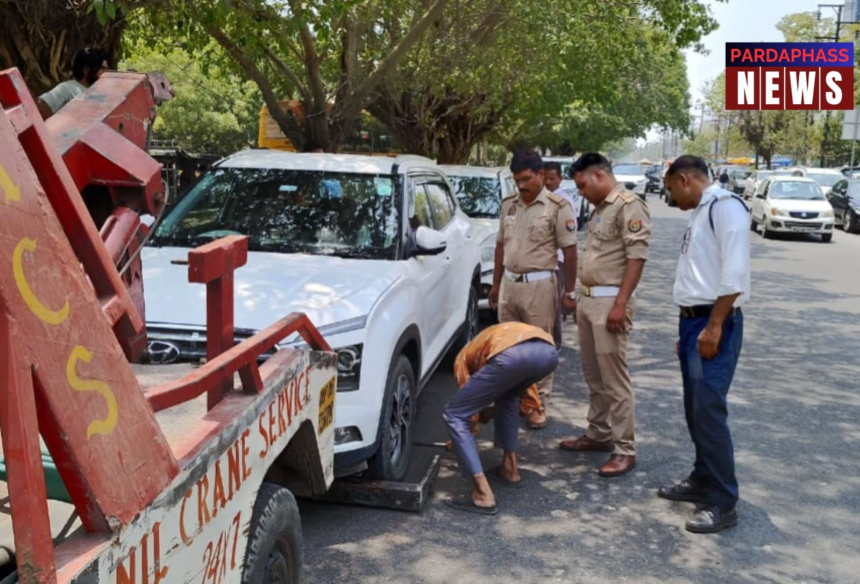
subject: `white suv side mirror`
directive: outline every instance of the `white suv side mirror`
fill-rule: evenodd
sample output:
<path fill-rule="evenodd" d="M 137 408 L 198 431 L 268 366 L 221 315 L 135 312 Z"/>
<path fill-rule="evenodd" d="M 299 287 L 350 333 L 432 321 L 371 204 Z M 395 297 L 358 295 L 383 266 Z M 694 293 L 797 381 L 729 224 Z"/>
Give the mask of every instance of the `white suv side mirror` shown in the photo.
<path fill-rule="evenodd" d="M 438 255 L 445 251 L 447 247 L 447 243 L 444 235 L 440 232 L 421 225 L 416 231 L 416 242 L 417 248 L 412 255 Z"/>

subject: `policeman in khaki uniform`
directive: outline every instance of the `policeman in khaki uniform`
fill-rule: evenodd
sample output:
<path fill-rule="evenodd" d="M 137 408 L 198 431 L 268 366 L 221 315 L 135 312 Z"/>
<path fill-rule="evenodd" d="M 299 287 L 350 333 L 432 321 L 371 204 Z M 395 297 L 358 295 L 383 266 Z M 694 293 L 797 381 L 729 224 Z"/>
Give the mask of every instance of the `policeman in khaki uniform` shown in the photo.
<path fill-rule="evenodd" d="M 635 467 L 634 424 L 634 399 L 627 361 L 628 340 L 636 308 L 633 294 L 639 282 L 647 259 L 651 225 L 648 207 L 642 200 L 616 181 L 607 158 L 595 153 L 586 153 L 575 162 L 572 170 L 578 189 L 595 206 L 595 210 L 588 224 L 586 241 L 580 264 L 581 298 L 576 310 L 583 370 L 590 392 L 589 424 L 585 435 L 575 440 L 566 440 L 560 443 L 561 449 L 579 452 L 613 452 L 612 456 L 599 470 L 600 476 L 611 477 L 623 475 Z"/>
<path fill-rule="evenodd" d="M 511 161 L 511 169 L 520 194 L 506 198 L 502 205 L 495 257 L 494 283 L 489 296 L 491 308 L 498 307 L 499 321 L 504 322 L 517 321 L 535 326 L 553 335 L 558 304 L 558 292 L 555 272 L 558 268 L 558 249 L 562 250 L 564 256 L 565 288 L 563 307 L 569 313 L 575 308 L 574 296 L 577 260 L 576 247 L 576 222 L 569 203 L 562 198 L 546 190 L 544 184 L 543 160 L 535 151 L 524 150 L 516 153 Z M 537 383 L 542 406 L 530 414 L 527 425 L 534 430 L 546 427 L 546 405 L 552 390 L 552 375 Z"/>

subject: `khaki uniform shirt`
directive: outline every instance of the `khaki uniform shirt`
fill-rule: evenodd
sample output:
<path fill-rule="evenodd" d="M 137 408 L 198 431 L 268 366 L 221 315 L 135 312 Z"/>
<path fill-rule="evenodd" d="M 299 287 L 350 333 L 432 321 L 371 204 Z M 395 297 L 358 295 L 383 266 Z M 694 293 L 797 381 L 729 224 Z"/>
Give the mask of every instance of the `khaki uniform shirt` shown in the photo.
<path fill-rule="evenodd" d="M 500 228 L 496 240 L 504 245 L 504 266 L 507 270 L 519 274 L 558 269 L 557 250 L 577 245 L 576 221 L 569 203 L 562 198 L 544 189 L 530 205 L 526 205 L 518 194 L 510 196 L 503 201 L 500 219 Z"/>
<path fill-rule="evenodd" d="M 579 277 L 582 284 L 588 286 L 620 286 L 628 260 L 635 259 L 647 260 L 649 240 L 651 232 L 650 212 L 644 201 L 623 186 L 619 184 L 595 210 L 588 224 L 585 246 L 580 258 L 579 267 Z"/>

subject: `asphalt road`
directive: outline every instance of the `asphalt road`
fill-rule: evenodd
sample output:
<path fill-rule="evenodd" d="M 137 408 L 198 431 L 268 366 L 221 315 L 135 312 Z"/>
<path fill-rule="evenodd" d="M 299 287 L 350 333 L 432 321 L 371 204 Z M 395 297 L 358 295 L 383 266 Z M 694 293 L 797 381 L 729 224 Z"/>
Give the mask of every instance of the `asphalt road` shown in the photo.
<path fill-rule="evenodd" d="M 806 237 L 768 241 L 753 235 L 753 299 L 746 309 L 746 331 L 742 356 L 730 397 L 730 422 L 733 429 L 741 494 L 739 527 L 714 536 L 691 535 L 682 528 L 694 506 L 657 499 L 656 488 L 686 476 L 691 468 L 692 451 L 682 414 L 681 380 L 673 349 L 678 316 L 670 298 L 676 260 L 686 222 L 683 213 L 649 196 L 654 224 L 652 252 L 638 296 L 638 313 L 631 341 L 630 362 L 637 400 L 638 468 L 621 479 L 600 479 L 595 470 L 607 455 L 566 453 L 557 449 L 557 441 L 583 432 L 588 396 L 579 364 L 575 328 L 568 324 L 548 429 L 540 432 L 522 431 L 521 458 L 526 487 L 518 492 L 498 488 L 499 516 L 480 517 L 447 509 L 441 500 L 468 487 L 458 475 L 452 454 L 446 455 L 433 498 L 421 514 L 311 503 L 302 503 L 306 573 L 308 583 L 450 583 L 491 581 L 497 584 L 540 582 L 591 583 L 853 583 L 860 582 L 860 291 L 860 236 L 837 232 L 831 245 Z M 422 399 L 419 442 L 445 440 L 440 407 L 455 388 L 450 373 L 438 373 Z M 491 450 L 491 430 L 481 434 L 484 464 L 495 464 L 501 455 Z"/>

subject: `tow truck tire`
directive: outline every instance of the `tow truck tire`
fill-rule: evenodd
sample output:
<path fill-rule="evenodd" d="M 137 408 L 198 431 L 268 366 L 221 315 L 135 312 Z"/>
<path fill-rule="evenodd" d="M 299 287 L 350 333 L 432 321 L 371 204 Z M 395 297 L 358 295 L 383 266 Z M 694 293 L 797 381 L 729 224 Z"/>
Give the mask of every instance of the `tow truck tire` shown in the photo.
<path fill-rule="evenodd" d="M 414 425 L 416 421 L 416 389 L 415 374 L 411 364 L 405 355 L 395 355 L 388 375 L 378 436 L 379 442 L 379 449 L 368 461 L 368 478 L 389 481 L 401 481 L 405 476 L 411 452 Z"/>
<path fill-rule="evenodd" d="M 302 584 L 303 553 L 303 542 L 299 510 L 293 494 L 287 489 L 271 483 L 263 483 L 258 494 L 254 507 L 250 525 L 242 580 L 243 584 L 277 583 L 282 584 Z"/>

